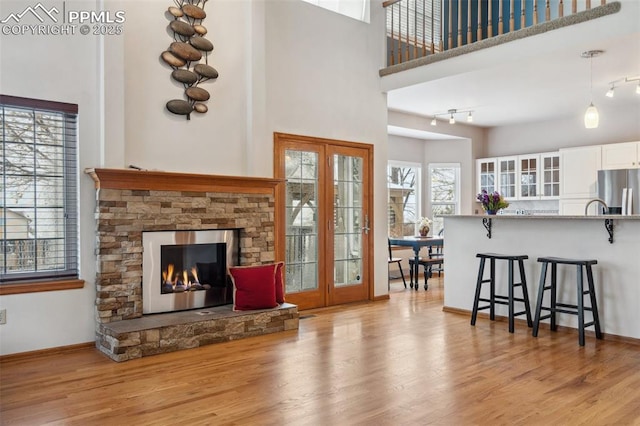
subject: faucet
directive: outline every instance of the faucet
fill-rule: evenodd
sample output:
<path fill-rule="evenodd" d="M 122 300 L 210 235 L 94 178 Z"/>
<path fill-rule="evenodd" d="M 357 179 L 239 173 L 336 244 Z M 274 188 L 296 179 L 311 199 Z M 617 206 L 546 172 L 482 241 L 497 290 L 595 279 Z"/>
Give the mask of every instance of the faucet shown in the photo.
<path fill-rule="evenodd" d="M 589 215 L 588 214 L 588 209 L 591 204 L 595 202 L 598 202 L 604 206 L 604 214 L 608 214 L 609 210 L 609 209 L 605 201 L 599 198 L 595 198 L 589 201 L 588 201 L 585 207 L 585 216 Z"/>

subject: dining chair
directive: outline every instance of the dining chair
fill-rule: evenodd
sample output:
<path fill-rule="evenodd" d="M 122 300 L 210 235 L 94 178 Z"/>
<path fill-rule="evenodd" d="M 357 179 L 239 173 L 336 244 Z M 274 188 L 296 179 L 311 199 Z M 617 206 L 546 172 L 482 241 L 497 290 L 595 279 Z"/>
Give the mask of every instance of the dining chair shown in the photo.
<path fill-rule="evenodd" d="M 401 263 L 403 259 L 399 258 L 393 257 L 392 250 L 392 248 L 390 240 L 388 238 L 388 265 L 389 265 L 393 263 L 397 263 L 403 282 L 405 288 L 407 288 L 406 282 Z M 388 287 L 390 290 L 390 282 L 389 273 L 388 276 Z"/>

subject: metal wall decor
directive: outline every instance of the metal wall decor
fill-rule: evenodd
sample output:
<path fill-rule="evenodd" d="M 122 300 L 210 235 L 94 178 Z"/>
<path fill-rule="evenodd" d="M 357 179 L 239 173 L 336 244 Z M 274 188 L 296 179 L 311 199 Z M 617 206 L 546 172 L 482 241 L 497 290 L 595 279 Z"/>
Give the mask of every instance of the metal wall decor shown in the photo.
<path fill-rule="evenodd" d="M 169 30 L 173 35 L 174 40 L 166 51 L 162 52 L 161 57 L 163 61 L 173 69 L 170 77 L 183 85 L 186 99 L 174 99 L 167 102 L 166 107 L 172 113 L 186 116 L 188 121 L 192 112 L 205 113 L 209 110 L 205 103 L 210 97 L 209 91 L 198 86 L 205 81 L 218 79 L 218 71 L 207 63 L 209 54 L 214 48 L 212 43 L 204 37 L 207 33 L 207 29 L 201 24 L 206 17 L 204 9 L 207 0 L 174 0 L 175 6 L 168 7 L 168 15 L 171 19 Z"/>

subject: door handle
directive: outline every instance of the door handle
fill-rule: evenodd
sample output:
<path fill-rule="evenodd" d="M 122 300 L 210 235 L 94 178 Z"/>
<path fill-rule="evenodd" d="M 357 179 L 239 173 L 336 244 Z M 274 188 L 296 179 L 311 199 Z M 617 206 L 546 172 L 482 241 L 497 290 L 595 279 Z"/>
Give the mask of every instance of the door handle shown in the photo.
<path fill-rule="evenodd" d="M 364 225 L 362 228 L 363 232 L 368 235 L 370 229 L 369 224 L 369 219 L 368 215 L 365 215 Z"/>

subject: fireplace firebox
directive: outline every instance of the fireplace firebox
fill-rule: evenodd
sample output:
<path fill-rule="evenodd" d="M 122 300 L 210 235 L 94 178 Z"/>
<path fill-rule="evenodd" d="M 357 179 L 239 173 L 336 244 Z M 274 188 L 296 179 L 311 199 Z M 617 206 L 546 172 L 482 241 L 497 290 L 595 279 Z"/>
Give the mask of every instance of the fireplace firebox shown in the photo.
<path fill-rule="evenodd" d="M 143 254 L 143 314 L 160 313 L 218 306 L 232 303 L 232 285 L 228 272 L 228 267 L 239 265 L 238 229 L 225 230 L 175 231 L 158 231 L 142 232 Z"/>

